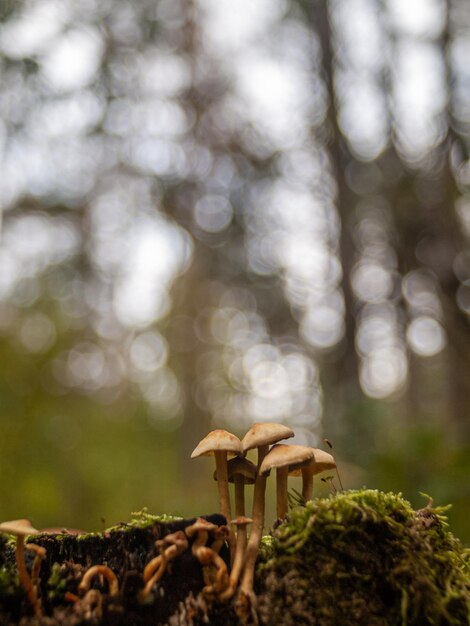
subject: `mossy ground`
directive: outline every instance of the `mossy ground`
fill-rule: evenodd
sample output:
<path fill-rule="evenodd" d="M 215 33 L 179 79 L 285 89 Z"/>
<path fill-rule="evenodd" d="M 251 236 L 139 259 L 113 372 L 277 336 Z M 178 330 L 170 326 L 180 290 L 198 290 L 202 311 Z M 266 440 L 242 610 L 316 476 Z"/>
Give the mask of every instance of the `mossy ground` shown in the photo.
<path fill-rule="evenodd" d="M 259 620 L 263 626 L 350 626 L 354 625 L 383 626 L 470 625 L 470 554 L 448 530 L 443 510 L 429 504 L 417 512 L 399 495 L 369 490 L 343 492 L 331 498 L 318 499 L 293 509 L 288 519 L 264 539 L 257 570 L 256 583 Z M 11 544 L 0 535 L 0 625 L 78 626 L 82 624 L 195 626 L 206 623 L 216 626 L 235 626 L 238 622 L 232 605 L 205 606 L 198 596 L 204 582 L 200 567 L 189 551 L 179 557 L 160 582 L 150 604 L 143 606 L 136 601 L 136 593 L 142 585 L 140 574 L 144 566 L 155 554 L 154 539 L 188 525 L 191 521 L 155 517 L 144 513 L 138 515 L 130 524 L 118 526 L 105 532 L 77 537 L 62 535 L 35 539 L 48 550 L 41 572 L 41 593 L 46 616 L 40 622 L 32 618 L 17 579 Z M 84 612 L 76 611 L 66 600 L 66 592 L 76 593 L 78 584 L 87 566 L 105 562 L 117 573 L 121 586 L 120 596 L 113 601 L 106 597 L 106 589 L 96 584 L 103 592 L 104 602 L 102 618 L 87 617 Z"/>
<path fill-rule="evenodd" d="M 263 624 L 288 626 L 296 624 L 323 626 L 366 624 L 370 626 L 395 625 L 399 626 L 461 625 L 470 624 L 470 554 L 448 530 L 443 508 L 434 508 L 431 503 L 417 512 L 399 495 L 370 490 L 359 490 L 339 494 L 333 498 L 315 500 L 293 510 L 288 521 L 277 528 L 265 549 L 258 570 L 261 620 Z"/>

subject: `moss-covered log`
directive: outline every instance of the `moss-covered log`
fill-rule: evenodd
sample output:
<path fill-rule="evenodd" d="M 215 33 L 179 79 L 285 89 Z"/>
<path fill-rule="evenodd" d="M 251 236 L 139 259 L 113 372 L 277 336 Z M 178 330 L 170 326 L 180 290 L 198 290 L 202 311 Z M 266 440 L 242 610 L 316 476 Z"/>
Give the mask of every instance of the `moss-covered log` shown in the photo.
<path fill-rule="evenodd" d="M 258 621 L 265 626 L 307 626 L 398 625 L 404 626 L 449 625 L 470 625 L 470 553 L 448 530 L 443 508 L 434 508 L 431 503 L 417 512 L 399 495 L 360 489 L 313 501 L 291 511 L 289 519 L 264 538 L 257 568 Z M 189 549 L 172 561 L 146 604 L 138 603 L 138 591 L 143 588 L 142 569 L 156 555 L 155 540 L 185 527 L 194 521 L 157 518 L 143 513 L 132 521 L 104 532 L 75 537 L 66 535 L 36 537 L 34 542 L 47 548 L 47 558 L 41 565 L 40 588 L 45 617 L 36 622 L 19 586 L 11 545 L 0 535 L 0 625 L 5 626 L 12 624 L 52 626 L 109 625 L 196 626 L 206 624 L 229 626 L 241 624 L 233 603 L 219 604 L 202 597 L 201 591 L 205 583 L 201 566 Z M 87 567 L 96 563 L 108 565 L 118 576 L 121 591 L 117 597 L 109 597 L 105 583 L 97 578 L 94 584 L 102 603 L 99 611 L 75 601 L 79 583 Z M 220 516 L 210 516 L 210 520 L 219 525 L 224 521 Z M 228 563 L 226 548 L 222 555 Z"/>

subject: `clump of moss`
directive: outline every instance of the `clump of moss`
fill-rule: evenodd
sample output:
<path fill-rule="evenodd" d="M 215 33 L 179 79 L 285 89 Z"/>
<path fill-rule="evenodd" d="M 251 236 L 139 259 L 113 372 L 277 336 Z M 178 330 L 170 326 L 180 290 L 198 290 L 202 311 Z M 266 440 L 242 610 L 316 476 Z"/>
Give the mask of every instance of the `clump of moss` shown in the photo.
<path fill-rule="evenodd" d="M 288 520 L 273 532 L 274 540 L 262 554 L 258 568 L 260 622 L 264 624 L 290 626 L 301 624 L 316 626 L 351 625 L 386 626 L 470 625 L 470 554 L 448 530 L 443 507 L 433 507 L 431 500 L 424 509 L 416 511 L 400 495 L 372 490 L 358 490 L 339 494 L 334 497 L 315 500 L 293 510 Z"/>

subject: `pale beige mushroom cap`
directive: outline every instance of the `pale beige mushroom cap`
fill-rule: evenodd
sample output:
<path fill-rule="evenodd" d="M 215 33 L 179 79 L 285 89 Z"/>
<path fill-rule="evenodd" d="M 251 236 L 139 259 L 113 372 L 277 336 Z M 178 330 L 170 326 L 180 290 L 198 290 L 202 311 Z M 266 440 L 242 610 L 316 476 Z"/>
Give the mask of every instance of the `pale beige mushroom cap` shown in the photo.
<path fill-rule="evenodd" d="M 308 463 L 309 467 L 311 467 L 313 474 L 317 474 L 327 470 L 331 470 L 336 468 L 336 463 L 332 455 L 322 450 L 312 448 L 314 455 L 312 459 Z M 290 468 L 289 474 L 292 476 L 300 476 L 302 473 L 302 467 L 306 467 L 304 463 L 302 466 L 298 466 Z"/>
<path fill-rule="evenodd" d="M 249 518 L 245 516 L 238 516 L 238 517 L 230 521 L 230 524 L 238 526 L 245 526 L 250 524 L 253 523 L 253 519 Z"/>
<path fill-rule="evenodd" d="M 288 427 L 278 423 L 263 422 L 259 423 L 254 423 L 242 440 L 242 446 L 244 452 L 257 447 L 277 443 L 277 442 L 294 436 L 294 432 Z"/>
<path fill-rule="evenodd" d="M 30 521 L 26 519 L 19 519 L 17 520 L 8 521 L 0 524 L 0 531 L 18 536 L 36 535 L 41 533 L 32 526 Z"/>
<path fill-rule="evenodd" d="M 242 455 L 243 453 L 241 442 L 239 438 L 225 430 L 217 429 L 212 431 L 203 439 L 199 443 L 192 453 L 191 458 L 214 455 L 215 451 L 227 452 L 228 454 L 237 455 Z"/>
<path fill-rule="evenodd" d="M 314 452 L 313 448 L 299 445 L 294 445 L 278 444 L 273 446 L 262 462 L 260 469 L 260 475 L 266 475 L 273 469 L 275 469 L 293 465 L 300 466 L 309 463 L 314 457 Z"/>

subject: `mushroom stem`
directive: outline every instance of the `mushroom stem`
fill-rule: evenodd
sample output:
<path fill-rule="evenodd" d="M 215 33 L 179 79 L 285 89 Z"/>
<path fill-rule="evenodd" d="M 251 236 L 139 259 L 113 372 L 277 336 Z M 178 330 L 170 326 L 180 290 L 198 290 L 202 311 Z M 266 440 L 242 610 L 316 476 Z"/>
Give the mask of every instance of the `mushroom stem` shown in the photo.
<path fill-rule="evenodd" d="M 213 453 L 215 454 L 217 480 L 221 515 L 225 516 L 229 524 L 231 517 L 230 501 L 228 485 L 227 460 L 227 452 L 217 450 Z"/>
<path fill-rule="evenodd" d="M 220 601 L 227 601 L 234 595 L 241 573 L 243 565 L 243 560 L 245 552 L 247 532 L 246 531 L 247 525 L 252 522 L 243 516 L 238 518 L 231 523 L 237 524 L 237 540 L 235 556 L 233 566 L 230 573 L 229 580 L 229 584 L 227 588 L 219 597 Z"/>
<path fill-rule="evenodd" d="M 34 551 L 35 556 L 31 572 L 31 581 L 33 586 L 37 588 L 41 564 L 42 560 L 46 557 L 46 549 L 33 543 L 28 543 L 24 546 L 29 550 Z"/>
<path fill-rule="evenodd" d="M 144 589 L 142 589 L 139 595 L 140 602 L 144 602 L 146 598 L 150 595 L 152 589 L 155 584 L 164 574 L 168 560 L 164 554 L 161 554 L 149 563 L 144 570 L 143 578 L 146 583 Z"/>
<path fill-rule="evenodd" d="M 217 480 L 220 506 L 220 512 L 225 517 L 228 525 L 232 517 L 231 514 L 230 498 L 228 484 L 227 455 L 226 451 L 215 450 L 214 452 L 215 456 Z M 229 532 L 228 541 L 230 549 L 231 561 L 233 562 L 235 551 L 236 543 L 235 535 L 233 529 L 229 527 Z"/>
<path fill-rule="evenodd" d="M 244 480 L 243 476 L 239 475 L 235 475 L 234 479 L 235 493 L 235 513 L 236 517 L 245 516 L 245 508 L 244 485 Z M 237 533 L 238 536 L 238 530 Z"/>
<path fill-rule="evenodd" d="M 25 564 L 24 543 L 24 535 L 18 535 L 17 538 L 15 555 L 20 581 L 27 595 L 29 601 L 32 606 L 34 611 L 37 616 L 41 614 L 41 608 L 36 591 L 28 572 Z"/>
<path fill-rule="evenodd" d="M 288 466 L 277 468 L 276 473 L 276 484 L 277 506 L 277 516 L 279 519 L 283 519 L 286 517 L 288 509 L 288 498 L 287 494 L 288 476 Z"/>
<path fill-rule="evenodd" d="M 306 502 L 312 499 L 313 491 L 313 480 L 314 474 L 311 468 L 307 466 L 301 469 L 302 477 L 302 496 L 305 501 Z"/>
<path fill-rule="evenodd" d="M 252 528 L 246 549 L 243 567 L 243 575 L 240 589 L 243 596 L 247 599 L 252 609 L 256 603 L 256 599 L 253 590 L 254 576 L 254 572 L 264 525 L 265 503 L 265 493 L 267 477 L 260 474 L 259 469 L 264 458 L 269 450 L 269 445 L 262 445 L 258 447 L 258 474 L 254 485 L 253 508 L 253 523 Z"/>

